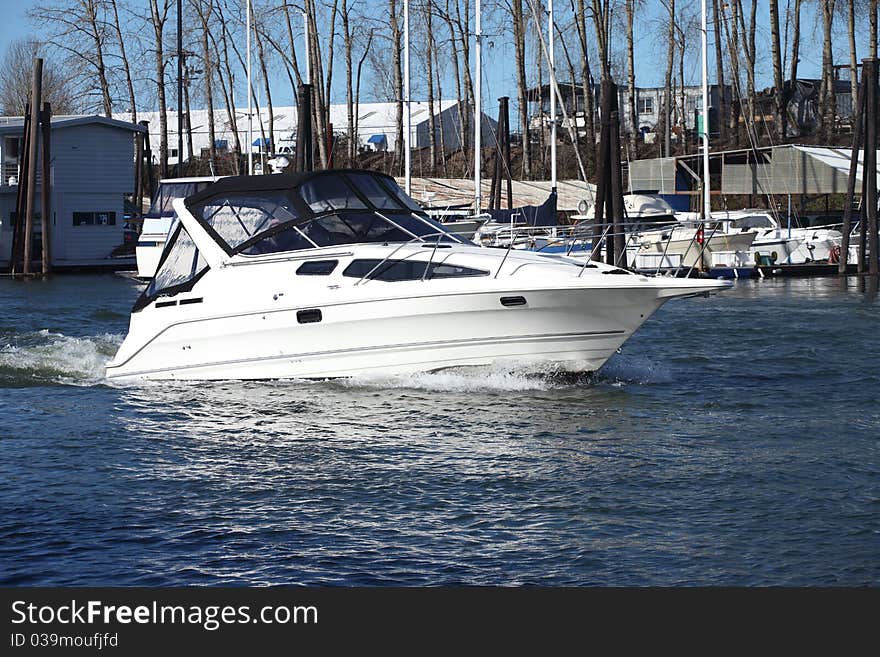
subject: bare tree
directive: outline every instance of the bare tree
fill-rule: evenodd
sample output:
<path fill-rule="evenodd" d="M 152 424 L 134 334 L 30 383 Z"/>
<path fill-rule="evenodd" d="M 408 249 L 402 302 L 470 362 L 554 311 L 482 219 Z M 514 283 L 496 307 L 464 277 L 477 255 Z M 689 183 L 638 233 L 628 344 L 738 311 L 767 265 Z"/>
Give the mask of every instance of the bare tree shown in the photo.
<path fill-rule="evenodd" d="M 465 108 L 471 108 L 475 107 L 475 100 L 473 82 L 468 64 L 470 60 L 470 28 L 469 21 L 470 9 L 469 0 L 464 0 L 463 19 L 461 8 L 458 1 L 455 2 L 456 19 L 454 23 L 458 28 L 458 36 L 461 49 L 463 64 L 462 68 L 465 97 Z M 468 148 L 469 138 L 473 136 L 472 113 L 464 110 L 464 115 L 460 117 L 464 134 L 469 137 L 461 146 L 463 153 L 473 152 Z M 461 106 L 459 111 L 461 114 Z"/>
<path fill-rule="evenodd" d="M 668 20 L 668 37 L 666 65 L 664 79 L 664 92 L 659 125 L 661 125 L 664 138 L 664 150 L 663 155 L 667 157 L 671 156 L 671 115 L 673 99 L 672 88 L 672 79 L 676 40 L 676 27 L 675 0 L 667 0 Z"/>
<path fill-rule="evenodd" d="M 234 97 L 235 78 L 230 62 L 228 43 L 231 39 L 223 6 L 219 5 L 215 9 L 220 22 L 221 32 L 220 43 L 217 42 L 212 31 L 211 38 L 213 47 L 218 63 L 217 71 L 226 110 L 228 124 L 233 136 L 235 158 L 234 163 L 234 174 L 239 175 L 242 170 L 241 153 L 242 155 L 241 140 L 237 124 L 237 118 Z"/>
<path fill-rule="evenodd" d="M 819 134 L 823 140 L 827 140 L 830 136 L 834 126 L 835 118 L 835 101 L 833 67 L 832 32 L 836 0 L 821 0 L 823 27 L 823 44 L 822 77 L 820 92 L 820 125 Z"/>
<path fill-rule="evenodd" d="M 71 70 L 78 72 L 78 81 L 83 87 L 86 94 L 91 93 L 96 85 L 101 98 L 101 107 L 106 117 L 111 117 L 113 103 L 110 92 L 110 85 L 105 59 L 107 36 L 102 4 L 97 0 L 60 0 L 54 4 L 36 4 L 28 13 L 32 21 L 39 24 L 47 33 L 47 40 L 64 53 L 71 62 Z"/>
<path fill-rule="evenodd" d="M 161 177 L 168 177 L 168 135 L 165 81 L 164 29 L 167 21 L 172 0 L 150 0 L 150 15 L 154 38 L 154 51 L 155 81 L 157 94 L 160 127 L 159 162 Z M 177 155 L 182 158 L 182 153 Z"/>
<path fill-rule="evenodd" d="M 215 164 L 216 156 L 216 141 L 214 108 L 213 81 L 215 67 L 210 46 L 210 30 L 214 9 L 213 0 L 190 0 L 198 16 L 200 25 L 200 36 L 202 61 L 204 81 L 204 93 L 207 112 L 208 134 L 208 146 L 209 160 L 213 168 Z"/>
<path fill-rule="evenodd" d="M 876 59 L 878 55 L 878 0 L 871 0 L 869 10 L 869 56 Z"/>
<path fill-rule="evenodd" d="M 121 60 L 125 79 L 125 83 L 128 94 L 130 114 L 132 123 L 137 123 L 137 106 L 131 69 L 125 45 L 126 40 L 123 36 L 121 23 L 120 23 L 117 0 L 109 0 L 113 16 L 113 26 L 116 37 L 119 50 L 119 57 Z"/>
<path fill-rule="evenodd" d="M 747 131 L 753 130 L 755 125 L 755 93 L 756 35 L 756 14 L 757 2 L 752 0 L 750 7 L 749 24 L 746 28 L 742 0 L 733 0 L 736 7 L 735 14 L 738 20 L 738 25 L 742 38 L 742 47 L 746 62 L 747 89 L 746 94 L 748 110 L 747 125 Z"/>
<path fill-rule="evenodd" d="M 731 74 L 733 97 L 730 104 L 729 127 L 729 132 L 734 144 L 738 145 L 740 141 L 739 122 L 742 101 L 739 59 L 739 2 L 736 0 L 729 5 L 732 14 L 730 18 L 723 14 L 723 24 L 728 48 L 728 52 L 731 66 Z"/>
<path fill-rule="evenodd" d="M 858 96 L 858 64 L 855 34 L 856 29 L 855 8 L 855 0 L 847 0 L 848 36 L 850 55 L 850 68 L 851 100 L 854 112 Z"/>
<path fill-rule="evenodd" d="M 0 71 L 0 113 L 9 116 L 23 116 L 31 95 L 33 64 L 34 57 L 44 58 L 41 95 L 43 101 L 51 103 L 54 114 L 73 113 L 77 108 L 76 102 L 77 98 L 76 92 L 71 82 L 60 73 L 64 67 L 51 57 L 41 52 L 37 42 L 27 38 L 13 40 L 6 49 L 3 60 L 4 64 Z"/>
<path fill-rule="evenodd" d="M 531 140 L 528 111 L 528 92 L 525 68 L 525 27 L 522 4 L 522 0 L 511 0 L 511 13 L 515 54 L 515 62 L 518 108 L 520 128 L 522 138 L 523 160 L 523 177 L 530 177 L 532 172 Z"/>
<path fill-rule="evenodd" d="M 349 167 L 354 166 L 357 153 L 357 139 L 354 129 L 354 101 L 353 78 L 353 62 L 352 58 L 353 40 L 350 24 L 350 8 L 347 0 L 342 0 L 340 11 L 343 31 L 343 43 L 344 51 L 346 84 L 347 148 L 347 163 Z"/>
<path fill-rule="evenodd" d="M 637 144 L 639 129 L 637 120 L 636 105 L 635 68 L 634 47 L 634 20 L 636 0 L 626 0 L 625 8 L 626 14 L 627 58 L 627 67 L 629 96 L 627 110 L 629 118 L 630 130 L 630 147 L 634 154 Z"/>
<path fill-rule="evenodd" d="M 267 56 L 263 44 L 264 39 L 260 36 L 263 34 L 263 20 L 264 16 L 262 12 L 257 12 L 253 4 L 251 4 L 254 33 L 254 38 L 257 48 L 257 56 L 260 69 L 268 112 L 268 143 L 275 147 L 274 128 L 274 114 L 271 90 L 268 71 Z M 265 148 L 267 145 L 264 138 L 261 148 Z"/>
<path fill-rule="evenodd" d="M 354 116 L 354 128 L 353 132 L 356 138 L 359 133 L 359 115 L 360 93 L 361 80 L 363 64 L 369 55 L 374 36 L 374 31 L 372 28 L 369 32 L 363 53 L 358 63 L 355 84 L 355 98 L 354 103 L 355 107 Z"/>
<path fill-rule="evenodd" d="M 456 88 L 457 110 L 457 115 L 459 130 L 459 147 L 464 153 L 468 122 L 468 113 L 464 111 L 463 104 L 462 82 L 461 67 L 459 61 L 459 50 L 456 45 L 456 35 L 455 24 L 450 9 L 450 0 L 446 0 L 445 5 L 445 11 L 439 13 L 443 18 L 449 30 L 450 37 L 449 44 L 451 50 L 455 84 Z M 464 68 L 467 69 L 467 60 L 465 57 L 464 62 Z"/>
<path fill-rule="evenodd" d="M 721 20 L 720 16 L 719 3 L 722 0 L 713 0 L 712 4 L 713 18 L 716 74 L 719 98 L 719 105 L 717 113 L 720 134 L 722 141 L 726 141 L 727 137 L 727 123 L 726 119 L 729 100 L 725 83 Z"/>
<path fill-rule="evenodd" d="M 783 93 L 783 88 L 784 84 L 783 80 L 780 43 L 779 20 L 778 0 L 770 0 L 769 4 L 771 39 L 771 47 L 774 81 L 774 90 L 775 112 L 776 119 L 775 124 L 778 139 L 784 139 L 783 126 L 781 119 L 785 111 Z"/>
<path fill-rule="evenodd" d="M 784 110 L 782 116 L 782 134 L 787 136 L 788 115 L 788 104 L 796 90 L 797 82 L 798 66 L 800 54 L 800 18 L 801 0 L 795 0 L 794 7 L 791 15 L 789 19 L 792 25 L 792 52 L 790 65 L 789 86 L 784 99 Z"/>
<path fill-rule="evenodd" d="M 592 0 L 592 16 L 594 24 L 600 63 L 601 77 L 603 80 L 611 78 L 609 46 L 610 26 L 612 9 L 612 0 Z"/>
<path fill-rule="evenodd" d="M 596 134 L 595 125 L 595 109 L 592 74 L 590 69 L 588 43 L 586 23 L 586 9 L 584 0 L 578 0 L 576 9 L 572 1 L 571 9 L 575 14 L 575 21 L 580 47 L 582 86 L 584 102 L 584 120 L 585 136 L 587 144 L 586 151 L 586 158 L 588 166 L 592 167 L 595 161 Z"/>
<path fill-rule="evenodd" d="M 425 58 L 426 68 L 428 115 L 429 127 L 429 153 L 432 175 L 437 165 L 437 151 L 436 128 L 433 70 L 433 53 L 436 47 L 434 43 L 432 21 L 432 7 L 430 2 L 425 2 L 423 9 L 425 32 L 427 38 Z"/>

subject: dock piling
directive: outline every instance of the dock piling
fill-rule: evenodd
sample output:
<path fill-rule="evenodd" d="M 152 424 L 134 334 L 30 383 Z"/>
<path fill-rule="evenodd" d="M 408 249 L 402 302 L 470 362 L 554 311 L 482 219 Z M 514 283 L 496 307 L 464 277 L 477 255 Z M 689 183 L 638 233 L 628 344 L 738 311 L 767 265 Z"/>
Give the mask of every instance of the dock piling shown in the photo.
<path fill-rule="evenodd" d="M 44 102 L 41 114 L 41 125 L 42 129 L 41 152 L 42 175 L 41 186 L 41 271 L 44 276 L 48 276 L 51 272 L 51 236 L 50 232 L 51 202 L 51 116 L 52 112 L 50 103 Z"/>
<path fill-rule="evenodd" d="M 862 234 L 867 233 L 868 240 L 865 252 L 869 259 L 868 266 L 868 272 L 875 277 L 878 273 L 878 253 L 880 245 L 878 241 L 878 205 L 877 172 L 878 104 L 878 74 L 876 58 L 865 58 L 863 62 L 863 83 L 865 87 L 866 104 L 865 123 L 865 144 L 863 164 L 863 177 L 866 182 L 866 194 L 862 203 L 866 207 L 865 215 L 866 225 L 862 229 Z"/>
<path fill-rule="evenodd" d="M 26 146 L 28 153 L 28 177 L 26 191 L 26 210 L 24 228 L 22 273 L 26 275 L 30 273 L 31 263 L 32 236 L 34 215 L 36 179 L 36 164 L 38 133 L 36 127 L 39 121 L 39 109 L 41 100 L 42 72 L 43 59 L 35 57 L 33 65 L 30 110 L 30 129 Z"/>

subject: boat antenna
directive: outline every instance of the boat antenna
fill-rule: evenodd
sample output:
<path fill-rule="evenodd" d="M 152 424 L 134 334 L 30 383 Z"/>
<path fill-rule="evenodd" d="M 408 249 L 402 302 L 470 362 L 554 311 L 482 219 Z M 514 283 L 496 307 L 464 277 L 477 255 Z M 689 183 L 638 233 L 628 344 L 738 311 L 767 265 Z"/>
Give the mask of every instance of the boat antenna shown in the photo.
<path fill-rule="evenodd" d="M 481 103 L 482 65 L 481 48 L 482 37 L 481 22 L 481 0 L 476 0 L 475 11 L 475 93 L 474 120 L 474 195 L 475 215 L 479 216 L 481 209 L 481 120 L 482 116 Z"/>

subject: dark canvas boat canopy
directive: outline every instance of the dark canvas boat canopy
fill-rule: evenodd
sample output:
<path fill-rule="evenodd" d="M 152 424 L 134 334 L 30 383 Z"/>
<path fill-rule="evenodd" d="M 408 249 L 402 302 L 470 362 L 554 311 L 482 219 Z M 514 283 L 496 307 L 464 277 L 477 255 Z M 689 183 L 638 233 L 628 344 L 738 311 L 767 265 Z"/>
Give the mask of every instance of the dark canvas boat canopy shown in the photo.
<path fill-rule="evenodd" d="M 492 222 L 507 223 L 511 221 L 518 223 L 526 223 L 531 226 L 555 226 L 557 222 L 557 197 L 556 192 L 552 192 L 546 201 L 538 206 L 532 205 L 509 209 L 489 210 L 485 211 L 492 217 Z"/>
<path fill-rule="evenodd" d="M 259 256 L 269 254 L 350 244 L 395 243 L 422 240 L 428 242 L 464 242 L 439 223 L 429 218 L 414 200 L 408 197 L 391 177 L 374 171 L 354 170 L 329 170 L 325 171 L 222 178 L 184 201 L 188 211 L 228 255 Z M 189 289 L 209 268 L 184 225 L 179 222 L 173 228 L 154 277 L 135 306 L 135 312 L 160 296 L 178 293 Z"/>

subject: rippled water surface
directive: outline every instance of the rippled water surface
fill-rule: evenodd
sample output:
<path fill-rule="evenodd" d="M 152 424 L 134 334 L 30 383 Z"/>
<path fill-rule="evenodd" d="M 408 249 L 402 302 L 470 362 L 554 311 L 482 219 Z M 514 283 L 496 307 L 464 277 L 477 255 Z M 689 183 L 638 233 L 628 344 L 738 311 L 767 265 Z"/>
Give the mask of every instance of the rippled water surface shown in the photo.
<path fill-rule="evenodd" d="M 862 294 L 854 280 L 827 279 L 744 281 L 717 297 L 669 302 L 594 378 L 573 379 L 501 367 L 429 375 L 324 382 L 196 383 L 117 387 L 103 381 L 103 367 L 122 340 L 138 286 L 117 276 L 59 276 L 49 282 L 0 282 L 0 585 L 332 584 L 337 585 L 543 584 L 553 585 L 880 585 L 880 357 L 877 343 L 880 303 Z"/>

